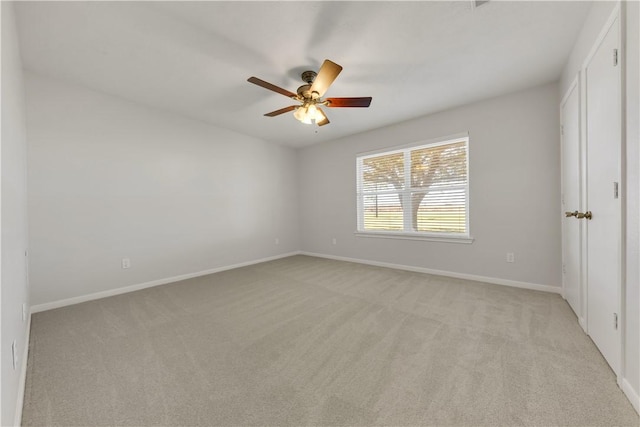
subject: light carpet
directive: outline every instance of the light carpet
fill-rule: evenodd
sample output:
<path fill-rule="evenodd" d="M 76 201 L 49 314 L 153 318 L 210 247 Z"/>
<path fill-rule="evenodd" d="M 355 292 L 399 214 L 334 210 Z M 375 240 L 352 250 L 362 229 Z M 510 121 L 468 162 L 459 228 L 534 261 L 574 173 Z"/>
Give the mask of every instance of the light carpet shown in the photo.
<path fill-rule="evenodd" d="M 23 425 L 71 426 L 112 425 L 231 426 L 262 425 L 395 426 L 406 425 L 507 426 L 598 425 L 639 426 L 638 416 L 617 386 L 614 375 L 592 342 L 581 330 L 571 309 L 559 295 L 304 256 L 294 256 L 33 315 L 23 416 Z"/>

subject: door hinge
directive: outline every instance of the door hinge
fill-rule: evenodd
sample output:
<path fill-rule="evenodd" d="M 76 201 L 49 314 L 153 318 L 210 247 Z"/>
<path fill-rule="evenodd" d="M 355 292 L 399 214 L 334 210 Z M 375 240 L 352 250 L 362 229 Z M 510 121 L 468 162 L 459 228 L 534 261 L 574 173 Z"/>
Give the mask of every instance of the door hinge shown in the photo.
<path fill-rule="evenodd" d="M 618 328 L 618 315 L 617 313 L 613 313 L 614 321 L 614 329 L 617 330 Z"/>
<path fill-rule="evenodd" d="M 618 64 L 618 49 L 616 48 L 614 49 L 613 50 L 613 66 L 617 66 Z"/>
<path fill-rule="evenodd" d="M 566 265 L 564 262 L 562 265 L 562 273 L 565 274 L 566 274 Z"/>
<path fill-rule="evenodd" d="M 563 137 L 564 133 L 564 127 L 565 126 L 561 125 L 561 134 Z"/>
<path fill-rule="evenodd" d="M 619 197 L 619 184 L 618 182 L 614 182 L 614 199 L 618 199 Z"/>

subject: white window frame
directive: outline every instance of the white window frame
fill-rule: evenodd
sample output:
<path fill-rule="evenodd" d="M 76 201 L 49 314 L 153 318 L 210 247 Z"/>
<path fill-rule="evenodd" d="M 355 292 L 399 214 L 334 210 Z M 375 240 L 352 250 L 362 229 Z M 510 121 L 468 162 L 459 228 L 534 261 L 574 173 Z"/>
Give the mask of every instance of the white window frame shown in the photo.
<path fill-rule="evenodd" d="M 442 242 L 470 244 L 474 241 L 470 233 L 470 219 L 469 168 L 470 158 L 468 133 L 464 133 L 430 140 L 422 141 L 408 145 L 358 154 L 356 160 L 357 229 L 354 234 L 359 237 L 387 238 L 396 239 L 421 240 Z M 368 158 L 399 153 L 404 153 L 405 174 L 405 189 L 402 194 L 405 199 L 404 206 L 412 206 L 409 199 L 411 192 L 411 175 L 410 171 L 411 159 L 411 151 L 423 148 L 429 148 L 456 143 L 465 141 L 467 177 L 465 188 L 465 227 L 466 233 L 437 232 L 415 231 L 411 230 L 411 208 L 403 210 L 405 231 L 380 231 L 364 230 L 364 215 L 363 202 L 365 194 L 362 190 L 362 162 Z M 396 190 L 389 193 L 398 194 Z"/>

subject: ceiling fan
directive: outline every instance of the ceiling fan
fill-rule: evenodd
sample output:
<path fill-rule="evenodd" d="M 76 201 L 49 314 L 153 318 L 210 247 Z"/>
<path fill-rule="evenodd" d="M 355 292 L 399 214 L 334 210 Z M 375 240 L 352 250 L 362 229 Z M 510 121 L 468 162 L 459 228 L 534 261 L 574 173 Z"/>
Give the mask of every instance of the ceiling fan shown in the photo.
<path fill-rule="evenodd" d="M 355 107 L 369 107 L 372 97 L 328 98 L 323 99 L 322 97 L 342 70 L 342 66 L 326 59 L 317 73 L 313 71 L 304 71 L 301 75 L 302 80 L 306 83 L 298 88 L 296 94 L 255 77 L 250 77 L 247 81 L 267 89 L 281 94 L 299 102 L 299 105 L 294 105 L 264 114 L 265 116 L 274 117 L 295 110 L 294 117 L 303 123 L 308 124 L 315 122 L 319 127 L 330 123 L 321 106 L 332 108 Z"/>

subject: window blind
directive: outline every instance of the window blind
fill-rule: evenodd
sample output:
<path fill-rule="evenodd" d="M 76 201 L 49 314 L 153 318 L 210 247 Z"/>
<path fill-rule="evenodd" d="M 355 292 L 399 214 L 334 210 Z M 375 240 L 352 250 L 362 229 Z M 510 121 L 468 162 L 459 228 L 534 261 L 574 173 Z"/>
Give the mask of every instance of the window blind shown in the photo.
<path fill-rule="evenodd" d="M 425 233 L 468 235 L 468 137 L 454 140 L 396 150 L 357 158 L 358 181 L 357 186 L 358 208 L 358 230 L 378 232 Z"/>

